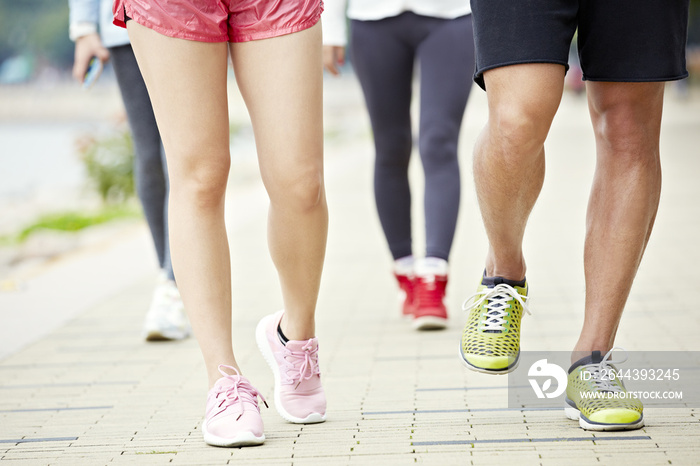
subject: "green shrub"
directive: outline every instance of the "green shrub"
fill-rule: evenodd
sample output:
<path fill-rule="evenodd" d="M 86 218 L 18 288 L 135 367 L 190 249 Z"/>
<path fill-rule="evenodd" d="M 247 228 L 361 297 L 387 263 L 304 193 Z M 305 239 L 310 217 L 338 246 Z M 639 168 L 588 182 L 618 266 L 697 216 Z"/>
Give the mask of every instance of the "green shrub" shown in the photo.
<path fill-rule="evenodd" d="M 133 143 L 129 130 L 125 128 L 105 137 L 98 138 L 88 136 L 78 141 L 78 148 L 81 159 L 84 163 L 89 180 L 105 203 L 114 204 L 122 203 L 134 196 L 135 190 L 133 173 L 134 157 Z"/>

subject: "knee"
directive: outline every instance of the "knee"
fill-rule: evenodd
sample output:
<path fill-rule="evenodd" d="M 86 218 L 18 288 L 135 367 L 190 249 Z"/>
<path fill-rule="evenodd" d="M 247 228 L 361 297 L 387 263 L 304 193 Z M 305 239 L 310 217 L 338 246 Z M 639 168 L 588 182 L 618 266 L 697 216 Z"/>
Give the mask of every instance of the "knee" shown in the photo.
<path fill-rule="evenodd" d="M 489 117 L 488 127 L 492 142 L 500 146 L 504 154 L 509 155 L 534 153 L 543 145 L 548 133 L 551 119 L 548 115 L 543 115 L 535 109 L 506 103 L 491 109 Z"/>
<path fill-rule="evenodd" d="M 204 209 L 211 208 L 218 208 L 224 200 L 230 164 L 227 160 L 226 162 L 202 164 L 192 171 L 188 181 L 187 189 L 187 193 L 191 200 L 199 207 Z"/>
<path fill-rule="evenodd" d="M 375 130 L 374 138 L 375 142 L 376 156 L 375 163 L 378 168 L 407 169 L 409 162 L 413 144 L 411 131 L 403 128 L 388 128 L 380 130 Z"/>
<path fill-rule="evenodd" d="M 214 155 L 199 152 L 179 159 L 179 163 L 172 163 L 169 168 L 170 176 L 171 196 L 178 198 L 183 202 L 194 204 L 198 209 L 212 209 L 219 208 L 224 199 L 230 167 L 230 159 L 227 154 Z"/>
<path fill-rule="evenodd" d="M 325 194 L 322 169 L 314 167 L 303 170 L 293 170 L 286 173 L 278 173 L 266 180 L 266 184 L 271 203 L 275 206 L 277 206 L 291 212 L 301 213 L 313 210 L 325 202 Z"/>
<path fill-rule="evenodd" d="M 608 109 L 594 116 L 593 121 L 596 140 L 600 150 L 599 155 L 609 154 L 617 159 L 626 159 L 630 162 L 642 161 L 652 155 L 658 155 L 659 129 L 654 129 L 633 106 L 618 106 Z"/>
<path fill-rule="evenodd" d="M 137 152 L 134 164 L 134 173 L 137 189 L 145 191 L 153 189 L 162 189 L 166 182 L 166 175 L 162 161 L 160 159 L 160 154 L 158 159 L 149 155 L 145 156 L 141 153 Z"/>
<path fill-rule="evenodd" d="M 638 83 L 641 85 L 611 85 L 594 87 L 595 91 L 589 99 L 589 107 L 600 155 L 612 154 L 617 159 L 625 159 L 631 162 L 637 161 L 641 162 L 658 157 L 658 151 L 663 100 L 663 87 L 657 83 Z"/>
<path fill-rule="evenodd" d="M 422 129 L 419 140 L 419 148 L 424 167 L 438 167 L 453 166 L 457 161 L 457 156 L 459 132 L 459 128 L 453 128 L 445 124 Z"/>

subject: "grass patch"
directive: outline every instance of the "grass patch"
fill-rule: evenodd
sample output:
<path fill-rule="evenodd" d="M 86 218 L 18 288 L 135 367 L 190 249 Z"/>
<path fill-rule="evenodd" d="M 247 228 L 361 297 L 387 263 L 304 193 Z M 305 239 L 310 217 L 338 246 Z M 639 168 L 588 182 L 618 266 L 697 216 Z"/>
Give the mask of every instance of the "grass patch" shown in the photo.
<path fill-rule="evenodd" d="M 76 232 L 88 227 L 105 223 L 116 219 L 137 218 L 142 215 L 140 209 L 133 205 L 125 204 L 115 206 L 109 205 L 96 212 L 81 212 L 71 211 L 47 214 L 39 217 L 37 220 L 24 228 L 17 234 L 0 237 L 0 245 L 9 245 L 22 243 L 34 233 L 43 230 L 49 230 L 67 232 Z"/>
<path fill-rule="evenodd" d="M 119 219 L 142 217 L 142 212 L 136 203 L 131 201 L 135 196 L 134 173 L 134 152 L 132 136 L 125 124 L 105 136 L 85 135 L 76 140 L 76 149 L 85 168 L 88 180 L 102 200 L 102 208 L 95 211 L 67 211 L 44 214 L 16 234 L 0 235 L 0 246 L 11 246 L 24 242 L 35 232 L 48 230 L 66 232 L 76 232 L 88 227 Z"/>

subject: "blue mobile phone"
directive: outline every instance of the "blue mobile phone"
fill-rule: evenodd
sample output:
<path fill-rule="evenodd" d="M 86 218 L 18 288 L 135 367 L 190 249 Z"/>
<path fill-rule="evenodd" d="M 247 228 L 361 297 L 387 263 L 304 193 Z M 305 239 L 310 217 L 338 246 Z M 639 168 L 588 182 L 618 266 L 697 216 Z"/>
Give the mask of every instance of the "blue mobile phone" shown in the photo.
<path fill-rule="evenodd" d="M 90 89 L 99 77 L 103 69 L 103 65 L 101 61 L 97 57 L 93 57 L 90 61 L 89 65 L 84 77 L 83 84 L 83 89 Z"/>

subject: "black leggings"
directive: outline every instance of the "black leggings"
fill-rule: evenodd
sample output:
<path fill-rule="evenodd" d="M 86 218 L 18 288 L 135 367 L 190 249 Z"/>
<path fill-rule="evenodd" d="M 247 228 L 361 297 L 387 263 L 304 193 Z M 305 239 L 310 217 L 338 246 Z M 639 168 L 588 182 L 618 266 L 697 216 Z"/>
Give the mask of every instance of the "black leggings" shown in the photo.
<path fill-rule="evenodd" d="M 420 116 L 418 146 L 425 175 L 426 256 L 448 259 L 455 231 L 460 198 L 460 177 L 457 151 L 460 128 L 470 90 L 474 66 L 474 42 L 470 15 L 450 20 L 423 16 L 408 12 L 398 16 L 375 21 L 352 20 L 351 39 L 352 62 L 364 93 L 374 135 L 376 153 L 374 183 L 375 196 L 379 217 L 393 257 L 397 259 L 412 254 L 411 217 L 411 197 L 408 179 L 408 166 L 413 144 L 410 111 L 414 63 L 417 58 L 420 74 Z"/>
<path fill-rule="evenodd" d="M 136 153 L 134 170 L 136 187 L 153 240 L 158 260 L 161 268 L 169 279 L 175 280 L 170 259 L 167 220 L 168 186 L 167 168 L 161 140 L 148 93 L 133 52 L 131 45 L 110 48 L 111 59 L 122 96 L 133 138 L 135 154 Z"/>

